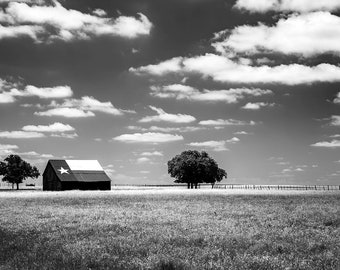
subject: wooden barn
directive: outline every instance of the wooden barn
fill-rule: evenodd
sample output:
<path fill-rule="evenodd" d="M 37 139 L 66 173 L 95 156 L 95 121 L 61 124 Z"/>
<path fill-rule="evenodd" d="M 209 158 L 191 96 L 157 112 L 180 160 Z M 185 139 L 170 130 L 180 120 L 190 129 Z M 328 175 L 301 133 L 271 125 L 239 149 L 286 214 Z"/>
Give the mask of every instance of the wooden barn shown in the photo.
<path fill-rule="evenodd" d="M 97 160 L 49 160 L 43 174 L 43 190 L 55 191 L 70 190 L 74 189 L 85 190 L 111 190 L 111 181 Z"/>

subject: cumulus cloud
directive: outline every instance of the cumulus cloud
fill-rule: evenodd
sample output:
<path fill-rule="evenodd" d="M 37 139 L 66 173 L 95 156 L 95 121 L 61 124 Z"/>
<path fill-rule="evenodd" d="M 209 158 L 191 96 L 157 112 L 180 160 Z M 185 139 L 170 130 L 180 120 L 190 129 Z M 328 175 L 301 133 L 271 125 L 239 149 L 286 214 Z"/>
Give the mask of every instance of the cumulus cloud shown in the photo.
<path fill-rule="evenodd" d="M 154 107 L 155 106 L 149 106 L 150 108 L 151 109 L 157 113 L 159 115 L 153 116 L 146 116 L 139 120 L 139 122 L 145 123 L 148 122 L 160 122 L 165 121 L 163 122 L 182 123 L 188 123 L 193 122 L 197 119 L 196 118 L 190 115 L 182 114 L 172 114 L 166 113 L 163 109 Z"/>
<path fill-rule="evenodd" d="M 183 136 L 179 135 L 175 135 L 163 133 L 159 133 L 147 132 L 148 133 L 144 133 L 124 134 L 120 135 L 114 138 L 113 139 L 113 140 L 125 142 L 130 143 L 156 143 L 154 144 L 160 143 L 164 143 L 168 142 L 179 141 L 184 139 Z"/>
<path fill-rule="evenodd" d="M 270 11 L 278 11 L 276 12 L 285 11 L 309 12 L 316 11 L 335 11 L 340 9 L 340 2 L 336 0 L 324 0 L 320 1 L 300 0 L 255 0 L 257 1 L 249 0 L 237 0 L 234 7 L 242 10 L 246 10 L 252 12 L 257 12 L 264 13 Z"/>
<path fill-rule="evenodd" d="M 65 138 L 68 139 L 74 139 L 78 137 L 78 134 L 76 133 L 67 133 L 61 132 L 63 133 L 57 133 L 51 134 L 51 137 Z"/>
<path fill-rule="evenodd" d="M 18 147 L 17 145 L 7 144 L 0 144 L 0 155 L 7 155 L 13 153 L 14 150 L 19 148 Z"/>
<path fill-rule="evenodd" d="M 236 135 L 245 135 L 252 134 L 245 131 L 239 131 L 234 133 Z"/>
<path fill-rule="evenodd" d="M 301 54 L 305 56 L 309 56 L 326 53 L 331 53 L 340 54 L 340 48 L 338 45 L 340 42 L 340 17 L 327 12 L 320 12 L 304 14 L 294 14 L 287 18 L 282 18 L 273 26 L 268 26 L 261 24 L 254 26 L 247 25 L 239 26 L 230 31 L 223 31 L 216 34 L 217 41 L 212 44 L 218 52 L 223 54 L 231 52 L 248 53 L 254 53 L 270 51 L 271 52 L 277 52 L 285 54 Z"/>
<path fill-rule="evenodd" d="M 163 156 L 163 153 L 159 151 L 154 151 L 152 152 L 143 152 L 139 155 L 144 156 Z"/>
<path fill-rule="evenodd" d="M 26 36 L 30 37 L 36 41 L 52 41 L 56 39 L 67 41 L 78 39 L 79 40 L 89 39 L 94 36 L 118 36 L 131 39 L 141 36 L 149 35 L 152 27 L 152 24 L 146 16 L 139 12 L 137 17 L 119 16 L 117 19 L 106 17 L 106 11 L 97 9 L 90 14 L 83 13 L 77 10 L 64 8 L 59 2 L 53 0 L 53 5 L 28 5 L 27 3 L 13 2 L 9 2 L 7 6 L 0 13 L 0 22 L 6 26 L 0 26 L 0 39 L 7 38 L 14 38 L 20 36 Z"/>
<path fill-rule="evenodd" d="M 236 143 L 240 141 L 240 139 L 236 137 L 234 137 L 226 141 L 228 143 Z"/>
<path fill-rule="evenodd" d="M 2 92 L 4 93 L 0 93 L 0 103 L 12 103 L 16 101 L 16 100 L 12 95 L 7 92 Z"/>
<path fill-rule="evenodd" d="M 138 126 L 129 126 L 127 127 L 129 130 L 148 131 L 165 132 L 163 133 L 172 132 L 178 132 L 182 133 L 187 132 L 192 132 L 200 130 L 204 130 L 207 128 L 203 127 L 195 126 L 177 127 L 166 127 L 152 126 L 148 128 L 146 128 Z"/>
<path fill-rule="evenodd" d="M 233 119 L 217 119 L 215 120 L 203 120 L 199 122 L 200 125 L 209 126 L 228 126 L 232 125 L 236 126 L 245 125 L 254 125 L 257 123 L 253 121 L 248 122 L 246 121 L 237 120 Z"/>
<path fill-rule="evenodd" d="M 340 115 L 332 115 L 330 119 L 331 120 L 330 125 L 333 126 L 340 126 Z"/>
<path fill-rule="evenodd" d="M 41 138 L 46 136 L 44 134 L 39 132 L 21 131 L 0 131 L 0 138 L 18 139 L 24 139 Z"/>
<path fill-rule="evenodd" d="M 28 152 L 24 152 L 16 153 L 19 155 L 32 157 L 47 158 L 51 158 L 55 157 L 51 154 L 41 154 L 34 151 L 30 151 Z"/>
<path fill-rule="evenodd" d="M 151 87 L 151 95 L 156 97 L 163 98 L 174 98 L 180 100 L 202 101 L 211 102 L 217 102 L 236 103 L 247 96 L 256 96 L 256 97 L 269 94 L 273 94 L 271 90 L 267 90 L 256 88 L 248 89 L 250 88 L 233 88 L 226 90 L 203 90 L 202 92 L 192 87 L 186 85 L 178 84 L 173 84 L 160 87 L 154 86 Z"/>
<path fill-rule="evenodd" d="M 227 140 L 215 141 L 211 140 L 211 141 L 198 142 L 194 142 L 187 144 L 190 146 L 205 148 L 208 148 L 212 150 L 213 151 L 227 151 L 229 150 L 226 146 L 227 143 L 236 143 L 240 141 L 237 137 L 233 137 L 233 138 Z"/>
<path fill-rule="evenodd" d="M 190 143 L 187 145 L 191 146 L 203 148 L 208 148 L 212 150 L 213 151 L 225 151 L 229 150 L 226 146 L 226 141 L 222 141 L 224 140 L 220 141 L 213 141 L 195 142 Z"/>
<path fill-rule="evenodd" d="M 46 111 L 41 112 L 37 112 L 33 113 L 36 115 L 43 116 L 54 116 L 70 118 L 79 118 L 92 117 L 96 115 L 92 112 L 90 111 L 85 111 L 80 109 L 74 108 L 53 108 L 55 109 L 50 109 Z"/>
<path fill-rule="evenodd" d="M 340 104 L 340 92 L 338 92 L 335 99 L 332 101 L 336 104 Z"/>
<path fill-rule="evenodd" d="M 67 124 L 64 124 L 57 122 L 54 123 L 49 125 L 27 125 L 22 127 L 21 131 L 6 131 L 0 132 L 0 138 L 13 138 L 17 139 L 24 138 L 37 138 L 46 137 L 46 134 L 50 134 L 51 137 L 58 137 L 72 139 L 73 139 L 79 136 L 74 132 L 75 130 L 73 127 Z"/>
<path fill-rule="evenodd" d="M 270 107 L 274 106 L 274 103 L 258 102 L 253 103 L 249 102 L 247 104 L 241 107 L 242 109 L 251 110 L 258 110 L 265 107 Z"/>
<path fill-rule="evenodd" d="M 180 72 L 181 70 L 181 63 L 183 59 L 182 57 L 176 57 L 171 59 L 163 61 L 158 64 L 144 66 L 137 68 L 129 68 L 129 71 L 138 74 L 151 74 L 161 76 L 169 73 L 176 72 Z"/>
<path fill-rule="evenodd" d="M 85 96 L 80 99 L 65 99 L 63 103 L 58 103 L 53 101 L 49 106 L 53 108 L 46 111 L 40 112 L 35 112 L 36 115 L 47 116 L 75 117 L 91 117 L 95 116 L 94 112 L 100 112 L 113 115 L 121 115 L 123 114 L 122 110 L 115 108 L 111 102 L 102 102 L 98 100 L 93 97 Z"/>
<path fill-rule="evenodd" d="M 136 160 L 138 164 L 145 163 L 147 163 L 151 161 L 149 158 L 145 157 L 141 157 Z"/>
<path fill-rule="evenodd" d="M 254 83 L 259 83 L 284 84 L 289 85 L 310 84 L 320 82 L 340 82 L 340 67 L 330 64 L 324 63 L 313 66 L 307 66 L 299 64 L 295 64 L 272 66 L 265 65 L 261 66 L 253 66 L 236 62 L 222 55 L 207 53 L 207 54 L 179 60 L 178 68 L 177 72 L 200 74 L 205 78 L 211 77 L 214 80 L 218 82 L 245 83 L 249 84 Z M 144 66 L 137 68 L 130 69 L 130 71 L 137 73 L 143 72 L 152 75 L 163 75 L 174 71 L 163 66 L 164 61 L 160 63 L 155 65 L 154 64 L 152 69 L 148 68 L 150 66 Z M 158 72 L 158 68 L 162 67 L 162 72 Z"/>
<path fill-rule="evenodd" d="M 73 92 L 69 86 L 65 86 L 47 87 L 41 87 L 41 88 L 30 85 L 29 85 L 25 87 L 25 89 L 22 95 L 35 96 L 45 99 L 54 99 L 71 97 L 73 94 Z"/>
<path fill-rule="evenodd" d="M 73 93 L 72 89 L 68 86 L 43 87 L 38 87 L 30 85 L 27 85 L 23 90 L 19 90 L 13 86 L 15 85 L 10 83 L 2 80 L 4 85 L 0 85 L 0 103 L 12 103 L 16 101 L 16 97 L 31 97 L 35 96 L 44 99 L 56 99 L 72 97 Z"/>
<path fill-rule="evenodd" d="M 53 133 L 58 132 L 67 132 L 76 130 L 71 126 L 67 124 L 64 124 L 59 122 L 55 122 L 55 123 L 48 125 L 27 125 L 22 128 L 22 130 L 26 131 L 39 132 L 49 132 Z"/>
<path fill-rule="evenodd" d="M 310 146 L 317 147 L 332 148 L 336 148 L 340 147 L 340 140 L 331 140 L 330 142 L 328 141 L 324 141 L 318 142 L 314 144 L 313 144 Z"/>
<path fill-rule="evenodd" d="M 108 101 L 109 102 L 102 102 L 90 96 L 85 96 L 80 99 L 66 99 L 64 103 L 60 105 L 56 105 L 57 107 L 76 108 L 83 110 L 90 111 L 96 111 L 114 115 L 123 115 L 122 111 L 114 107 L 112 103 Z"/>

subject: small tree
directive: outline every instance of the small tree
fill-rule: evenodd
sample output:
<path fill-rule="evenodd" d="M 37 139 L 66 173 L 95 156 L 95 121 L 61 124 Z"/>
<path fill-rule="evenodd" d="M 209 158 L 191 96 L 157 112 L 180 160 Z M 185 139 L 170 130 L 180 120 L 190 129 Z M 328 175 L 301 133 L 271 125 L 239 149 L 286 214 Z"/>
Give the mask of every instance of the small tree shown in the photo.
<path fill-rule="evenodd" d="M 12 187 L 15 183 L 17 187 L 17 191 L 19 188 L 19 184 L 23 182 L 26 178 L 37 178 L 40 174 L 38 169 L 34 166 L 33 167 L 27 162 L 23 160 L 20 156 L 16 155 L 10 155 L 4 159 L 4 162 L 0 161 L 0 175 L 3 175 L 2 181 L 9 182 L 7 183 L 12 183 Z"/>
<path fill-rule="evenodd" d="M 187 183 L 188 188 L 197 188 L 198 183 L 211 183 L 213 187 L 216 182 L 220 182 L 224 177 L 227 177 L 225 170 L 219 168 L 215 160 L 210 157 L 206 152 L 200 152 L 191 150 L 183 151 L 180 155 L 177 155 L 168 162 L 168 172 L 170 176 L 175 178 L 175 183 Z"/>

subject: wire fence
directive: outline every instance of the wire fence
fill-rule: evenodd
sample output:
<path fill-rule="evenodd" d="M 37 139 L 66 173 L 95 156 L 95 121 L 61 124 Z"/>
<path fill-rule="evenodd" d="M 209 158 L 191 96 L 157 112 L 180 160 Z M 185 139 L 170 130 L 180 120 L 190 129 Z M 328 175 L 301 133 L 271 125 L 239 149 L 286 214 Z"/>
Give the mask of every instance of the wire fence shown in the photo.
<path fill-rule="evenodd" d="M 217 184 L 213 185 L 209 184 L 200 184 L 196 187 L 199 189 L 208 189 L 206 188 L 215 189 L 234 189 L 257 190 L 329 190 L 340 191 L 340 185 L 260 185 L 238 184 Z M 124 187 L 137 188 L 187 188 L 187 184 L 158 185 L 138 185 L 130 184 L 132 185 L 120 184 L 116 184 L 111 187 L 116 188 Z"/>

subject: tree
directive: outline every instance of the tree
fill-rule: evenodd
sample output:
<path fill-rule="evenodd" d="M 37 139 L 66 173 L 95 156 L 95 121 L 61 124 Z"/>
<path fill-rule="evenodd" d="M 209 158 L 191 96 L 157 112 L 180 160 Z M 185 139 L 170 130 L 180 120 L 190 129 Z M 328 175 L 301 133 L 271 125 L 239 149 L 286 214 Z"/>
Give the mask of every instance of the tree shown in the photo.
<path fill-rule="evenodd" d="M 197 188 L 198 183 L 211 183 L 213 187 L 216 182 L 220 182 L 224 177 L 227 177 L 227 173 L 223 169 L 219 168 L 215 160 L 210 157 L 206 152 L 200 152 L 191 150 L 183 151 L 180 155 L 177 155 L 168 162 L 168 172 L 170 176 L 175 178 L 175 183 L 187 183 L 188 189 L 193 187 Z"/>
<path fill-rule="evenodd" d="M 2 181 L 9 182 L 7 183 L 12 183 L 12 187 L 15 183 L 17 187 L 17 191 L 19 188 L 19 184 L 23 182 L 26 178 L 37 178 L 40 174 L 39 170 L 34 166 L 33 167 L 27 162 L 23 160 L 20 156 L 16 155 L 10 155 L 4 159 L 4 162 L 0 161 L 0 175 L 3 175 Z"/>

